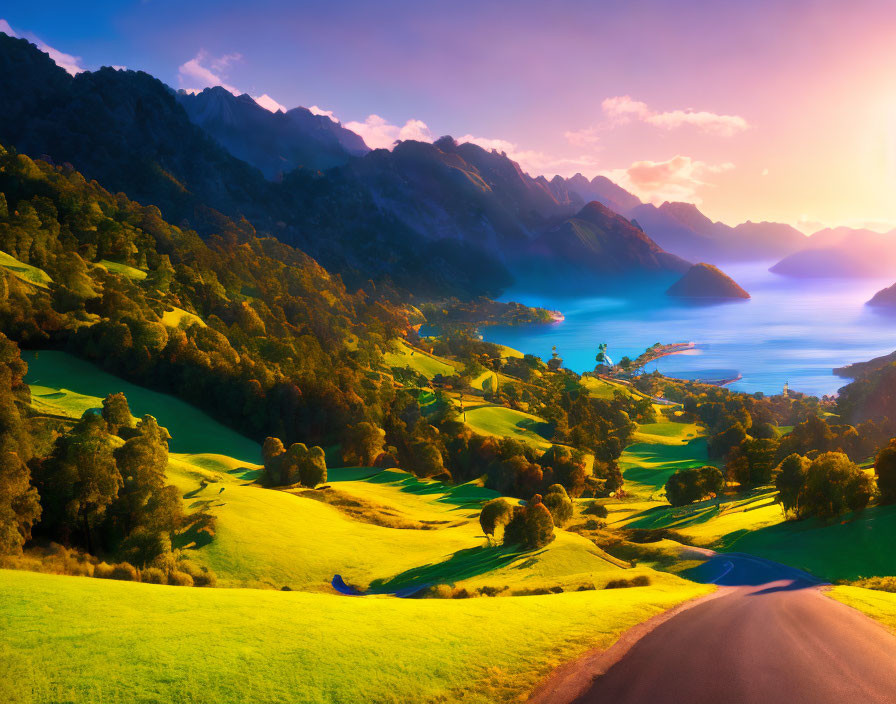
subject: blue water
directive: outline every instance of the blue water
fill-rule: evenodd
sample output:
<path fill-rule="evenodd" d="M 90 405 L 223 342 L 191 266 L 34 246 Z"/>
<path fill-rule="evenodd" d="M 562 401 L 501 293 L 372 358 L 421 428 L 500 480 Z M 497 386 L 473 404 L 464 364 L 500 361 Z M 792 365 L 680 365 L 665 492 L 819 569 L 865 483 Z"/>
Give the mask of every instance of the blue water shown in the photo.
<path fill-rule="evenodd" d="M 686 378 L 743 375 L 729 387 L 749 392 L 779 393 L 786 381 L 791 389 L 816 395 L 831 394 L 848 381 L 832 374 L 832 368 L 896 351 L 896 315 L 883 314 L 863 305 L 877 291 L 892 284 L 894 280 L 799 280 L 776 276 L 763 265 L 726 266 L 724 270 L 752 294 L 750 300 L 707 305 L 691 305 L 666 297 L 662 289 L 638 285 L 634 291 L 615 288 L 611 293 L 573 298 L 529 293 L 521 289 L 510 290 L 501 298 L 561 311 L 566 318 L 563 322 L 536 326 L 483 328 L 484 339 L 548 358 L 555 344 L 565 366 L 578 372 L 593 369 L 599 343 L 607 342 L 609 355 L 615 362 L 625 355 L 634 358 L 655 342 L 696 342 L 697 348 L 684 354 L 668 356 L 648 365 L 648 370 Z"/>

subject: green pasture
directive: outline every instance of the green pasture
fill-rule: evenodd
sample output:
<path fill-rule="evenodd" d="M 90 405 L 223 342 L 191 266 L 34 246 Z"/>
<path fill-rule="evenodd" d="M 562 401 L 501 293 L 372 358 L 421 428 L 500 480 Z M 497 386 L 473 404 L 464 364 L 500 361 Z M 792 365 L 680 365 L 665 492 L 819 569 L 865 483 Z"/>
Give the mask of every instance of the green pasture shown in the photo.
<path fill-rule="evenodd" d="M 213 452 L 228 455 L 246 461 L 257 461 L 260 457 L 260 446 L 254 442 L 216 421 L 195 407 L 172 396 L 144 388 L 107 373 L 90 363 L 60 351 L 43 350 L 39 352 L 23 351 L 23 357 L 29 366 L 25 381 L 33 387 L 35 409 L 43 412 L 78 418 L 88 409 L 101 407 L 102 399 L 110 393 L 125 392 L 132 412 L 137 417 L 147 414 L 155 416 L 160 424 L 168 428 L 173 438 L 170 445 L 173 452 Z"/>
<path fill-rule="evenodd" d="M 0 570 L 0 699 L 11 704 L 124 704 L 165 702 L 202 704 L 355 702 L 394 704 L 421 702 L 490 704 L 520 700 L 555 667 L 594 647 L 608 647 L 625 629 L 685 600 L 708 592 L 712 588 L 682 581 L 656 586 L 526 597 L 420 600 L 255 590 L 186 588 Z"/>

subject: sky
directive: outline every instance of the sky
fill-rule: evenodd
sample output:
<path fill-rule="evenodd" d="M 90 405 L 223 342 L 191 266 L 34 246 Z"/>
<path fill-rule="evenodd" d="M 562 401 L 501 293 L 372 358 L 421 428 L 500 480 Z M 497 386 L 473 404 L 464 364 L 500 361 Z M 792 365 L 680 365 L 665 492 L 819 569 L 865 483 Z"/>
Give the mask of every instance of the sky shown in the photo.
<path fill-rule="evenodd" d="M 733 224 L 751 219 L 790 222 L 807 231 L 834 225 L 867 226 L 883 231 L 896 224 L 896 2 L 892 0 L 632 0 L 605 2 L 597 0 L 411 1 L 179 0 L 66 2 L 5 0 L 0 10 L 0 29 L 33 40 L 70 72 L 110 65 L 148 71 L 175 88 L 198 89 L 217 84 L 252 96 L 269 109 L 303 106 L 331 116 L 362 135 L 371 147 L 388 147 L 397 139 L 434 139 L 446 134 L 507 153 L 532 175 L 606 175 L 646 201 L 680 200 L 696 203 L 709 217 Z"/>

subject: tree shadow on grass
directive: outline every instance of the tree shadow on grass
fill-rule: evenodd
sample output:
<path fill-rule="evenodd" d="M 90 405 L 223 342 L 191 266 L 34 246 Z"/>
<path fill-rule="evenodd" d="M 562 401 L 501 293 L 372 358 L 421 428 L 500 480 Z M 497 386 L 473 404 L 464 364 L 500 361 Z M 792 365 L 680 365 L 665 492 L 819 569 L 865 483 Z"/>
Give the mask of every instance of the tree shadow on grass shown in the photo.
<path fill-rule="evenodd" d="M 451 584 L 487 573 L 509 565 L 516 560 L 524 556 L 534 557 L 541 553 L 521 551 L 518 546 L 480 546 L 455 552 L 445 561 L 413 568 L 387 579 L 373 580 L 367 593 L 376 594 L 395 594 L 401 596 L 410 596 L 423 589 L 438 584 Z"/>

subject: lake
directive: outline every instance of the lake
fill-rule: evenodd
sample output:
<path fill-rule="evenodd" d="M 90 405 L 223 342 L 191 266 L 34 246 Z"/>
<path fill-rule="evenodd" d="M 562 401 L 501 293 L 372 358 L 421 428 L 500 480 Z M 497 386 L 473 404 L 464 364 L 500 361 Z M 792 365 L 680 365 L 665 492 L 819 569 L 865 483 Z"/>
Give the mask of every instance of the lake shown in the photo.
<path fill-rule="evenodd" d="M 618 285 L 606 294 L 584 297 L 569 297 L 530 293 L 518 288 L 510 290 L 501 299 L 562 311 L 566 320 L 551 325 L 482 328 L 484 339 L 548 359 L 555 344 L 567 367 L 579 373 L 593 369 L 599 343 L 607 342 L 609 356 L 616 362 L 625 354 L 633 359 L 653 343 L 694 342 L 697 348 L 650 363 L 646 369 L 683 378 L 731 377 L 742 375 L 729 388 L 750 392 L 779 393 L 786 381 L 792 390 L 818 395 L 833 393 L 848 381 L 834 375 L 831 369 L 896 351 L 896 314 L 885 314 L 864 305 L 876 291 L 892 284 L 894 280 L 793 279 L 771 274 L 767 264 L 725 266 L 724 270 L 751 294 L 751 300 L 710 304 L 691 304 L 666 297 L 663 287 L 638 284 L 636 291 L 620 291 Z"/>

